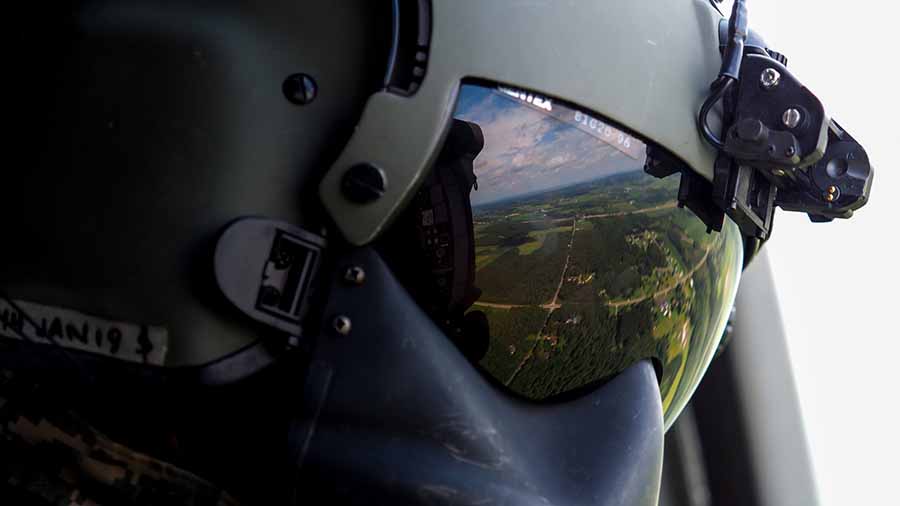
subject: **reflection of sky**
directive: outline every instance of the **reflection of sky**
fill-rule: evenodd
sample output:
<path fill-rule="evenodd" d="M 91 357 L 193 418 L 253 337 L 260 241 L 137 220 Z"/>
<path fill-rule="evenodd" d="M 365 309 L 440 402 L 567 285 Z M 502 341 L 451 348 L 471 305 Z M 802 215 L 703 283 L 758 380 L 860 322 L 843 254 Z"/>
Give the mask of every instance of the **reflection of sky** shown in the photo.
<path fill-rule="evenodd" d="M 456 111 L 456 117 L 479 125 L 484 133 L 485 147 L 475 161 L 475 173 L 478 178 L 478 190 L 471 193 L 472 204 L 477 205 L 588 181 L 618 173 L 642 169 L 642 162 L 633 160 L 596 138 L 488 88 L 466 85 L 461 89 Z"/>

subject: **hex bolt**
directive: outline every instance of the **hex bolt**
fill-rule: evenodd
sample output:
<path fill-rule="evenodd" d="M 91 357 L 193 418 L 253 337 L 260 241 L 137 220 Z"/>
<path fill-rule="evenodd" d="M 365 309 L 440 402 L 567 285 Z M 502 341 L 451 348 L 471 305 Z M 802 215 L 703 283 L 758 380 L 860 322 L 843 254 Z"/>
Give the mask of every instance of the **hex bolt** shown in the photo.
<path fill-rule="evenodd" d="M 367 163 L 362 163 L 354 166 L 347 170 L 343 176 L 341 184 L 342 193 L 349 201 L 359 204 L 364 204 L 372 202 L 383 196 L 386 191 L 387 183 L 386 177 L 383 171 L 374 165 Z"/>
<path fill-rule="evenodd" d="M 768 90 L 773 89 L 779 85 L 781 77 L 781 75 L 779 71 L 773 68 L 766 68 L 762 73 L 760 79 L 761 84 L 763 88 Z"/>
<path fill-rule="evenodd" d="M 366 274 L 363 268 L 358 266 L 350 266 L 346 271 L 344 276 L 344 280 L 352 284 L 357 285 L 361 285 L 365 282 Z"/>
<path fill-rule="evenodd" d="M 311 76 L 301 73 L 289 75 L 282 84 L 282 92 L 287 100 L 296 105 L 306 105 L 312 102 L 317 96 L 317 85 L 315 81 Z"/>
<path fill-rule="evenodd" d="M 790 108 L 785 110 L 782 117 L 782 122 L 784 126 L 790 129 L 794 129 L 801 123 L 802 117 L 800 111 L 794 108 Z"/>
<path fill-rule="evenodd" d="M 346 316 L 340 315 L 335 317 L 332 324 L 334 330 L 338 335 L 346 336 L 350 333 L 352 326 L 351 320 Z"/>

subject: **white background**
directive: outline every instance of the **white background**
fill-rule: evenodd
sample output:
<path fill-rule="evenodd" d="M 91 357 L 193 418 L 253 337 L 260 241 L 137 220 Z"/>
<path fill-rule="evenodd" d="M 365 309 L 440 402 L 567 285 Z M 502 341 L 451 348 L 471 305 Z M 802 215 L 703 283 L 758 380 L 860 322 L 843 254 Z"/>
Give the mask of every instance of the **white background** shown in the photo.
<path fill-rule="evenodd" d="M 819 491 L 822 505 L 899 504 L 900 489 L 900 293 L 900 98 L 900 7 L 893 1 L 747 0 L 751 28 L 761 33 L 772 48 L 788 56 L 790 70 L 824 102 L 827 111 L 866 147 L 876 172 L 871 201 L 852 220 L 813 225 L 801 214 L 777 212 L 773 238 L 768 245 Z M 730 13 L 730 1 L 721 8 Z"/>

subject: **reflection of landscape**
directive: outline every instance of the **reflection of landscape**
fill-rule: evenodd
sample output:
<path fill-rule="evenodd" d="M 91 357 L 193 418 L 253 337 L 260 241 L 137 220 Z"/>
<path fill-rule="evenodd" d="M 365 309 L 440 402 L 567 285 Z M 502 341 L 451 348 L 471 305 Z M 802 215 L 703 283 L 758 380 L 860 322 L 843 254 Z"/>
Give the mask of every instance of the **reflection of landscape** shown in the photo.
<path fill-rule="evenodd" d="M 679 412 L 708 363 L 719 341 L 736 287 L 742 252 L 734 225 L 729 222 L 724 233 L 707 234 L 704 223 L 675 204 L 679 178 L 656 179 L 642 172 L 642 160 L 633 160 L 580 131 L 494 97 L 481 88 L 463 88 L 458 117 L 477 123 L 484 130 L 485 148 L 474 163 L 481 188 L 472 194 L 476 249 L 476 285 L 483 293 L 470 311 L 484 311 L 490 324 L 490 348 L 480 364 L 489 374 L 519 394 L 532 399 L 546 399 L 602 381 L 641 359 L 656 358 L 662 366 L 661 390 L 667 421 Z"/>
<path fill-rule="evenodd" d="M 518 393 L 540 400 L 604 379 L 642 358 L 656 357 L 667 366 L 661 389 L 668 405 L 689 359 L 699 360 L 711 350 L 688 355 L 692 336 L 703 336 L 705 342 L 693 344 L 711 348 L 717 343 L 710 325 L 717 325 L 728 283 L 716 275 L 727 270 L 721 264 L 735 261 L 735 243 L 723 248 L 723 234 L 707 234 L 704 224 L 672 202 L 678 180 L 657 180 L 637 171 L 475 209 L 476 256 L 476 284 L 484 293 L 473 308 L 487 313 L 491 326 L 491 346 L 482 364 L 491 374 Z"/>

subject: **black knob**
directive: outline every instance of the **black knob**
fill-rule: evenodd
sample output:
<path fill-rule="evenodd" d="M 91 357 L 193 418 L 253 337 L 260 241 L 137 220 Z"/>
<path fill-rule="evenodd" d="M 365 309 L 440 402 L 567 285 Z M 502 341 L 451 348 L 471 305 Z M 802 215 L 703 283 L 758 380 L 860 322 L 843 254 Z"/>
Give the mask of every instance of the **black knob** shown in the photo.
<path fill-rule="evenodd" d="M 305 105 L 310 103 L 317 97 L 317 85 L 314 79 L 310 75 L 299 73 L 288 76 L 282 84 L 282 90 L 286 99 L 296 105 Z"/>
<path fill-rule="evenodd" d="M 354 166 L 347 170 L 343 177 L 341 186 L 343 194 L 348 200 L 359 204 L 363 204 L 372 202 L 384 195 L 387 186 L 386 177 L 383 171 L 374 165 L 367 163 L 362 163 Z"/>
<path fill-rule="evenodd" d="M 748 119 L 741 120 L 737 126 L 737 135 L 740 140 L 751 143 L 761 144 L 767 141 L 769 132 L 765 125 L 760 120 L 748 118 Z"/>

